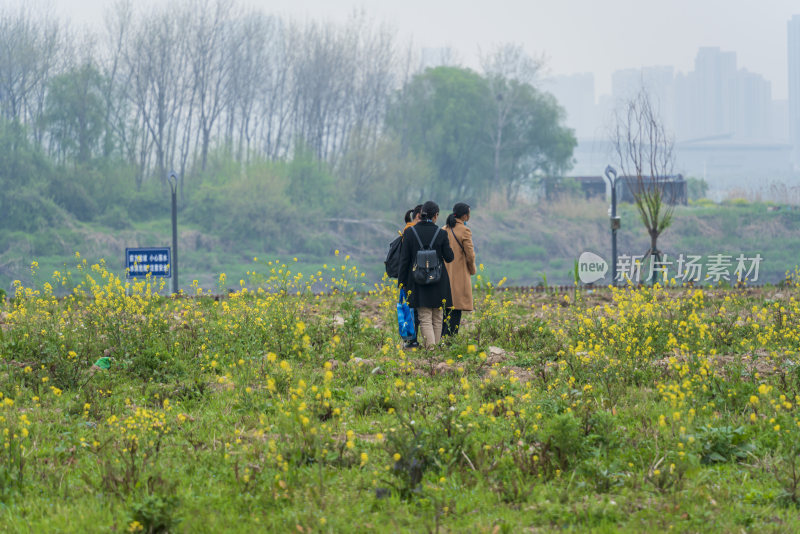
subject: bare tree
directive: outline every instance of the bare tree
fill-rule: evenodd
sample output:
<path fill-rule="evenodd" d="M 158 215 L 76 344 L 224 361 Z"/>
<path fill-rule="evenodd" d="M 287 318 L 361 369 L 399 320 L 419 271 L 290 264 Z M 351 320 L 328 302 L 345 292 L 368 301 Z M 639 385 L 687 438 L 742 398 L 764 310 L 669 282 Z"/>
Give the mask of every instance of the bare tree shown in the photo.
<path fill-rule="evenodd" d="M 231 21 L 226 45 L 228 49 L 227 55 L 230 59 L 228 74 L 228 81 L 225 85 L 224 104 L 228 121 L 231 125 L 230 131 L 238 138 L 238 145 L 233 157 L 244 163 L 249 157 L 252 142 L 259 123 L 257 109 L 258 96 L 268 82 L 267 73 L 271 66 L 272 47 L 278 44 L 279 39 L 275 38 L 276 31 L 274 21 L 269 17 L 257 12 L 245 14 L 241 19 Z"/>
<path fill-rule="evenodd" d="M 346 109 L 346 99 L 353 80 L 352 56 L 344 45 L 345 35 L 335 27 L 310 21 L 300 32 L 292 64 L 292 77 L 293 107 L 292 111 L 294 144 L 301 143 L 311 150 L 319 161 L 335 162 L 337 145 L 341 140 L 339 136 Z"/>
<path fill-rule="evenodd" d="M 171 163 L 178 134 L 178 127 L 185 98 L 185 89 L 193 84 L 187 84 L 184 76 L 186 52 L 185 26 L 177 13 L 163 11 L 143 20 L 133 35 L 125 57 L 130 74 L 130 85 L 129 94 L 135 106 L 141 123 L 146 129 L 155 150 L 155 168 L 162 182 L 166 180 L 167 165 Z"/>
<path fill-rule="evenodd" d="M 226 88 L 230 79 L 229 72 L 231 67 L 237 60 L 233 53 L 235 49 L 225 43 L 226 37 L 230 35 L 229 15 L 233 6 L 229 0 L 218 0 L 212 5 L 205 1 L 192 6 L 188 52 L 190 57 L 193 91 L 197 98 L 197 106 L 199 114 L 200 155 L 201 169 L 205 170 L 212 133 L 216 121 L 222 113 Z"/>
<path fill-rule="evenodd" d="M 493 161 L 494 183 L 506 185 L 506 196 L 510 201 L 513 196 L 513 179 L 509 176 L 503 176 L 503 152 L 507 149 L 526 142 L 525 139 L 506 136 L 510 125 L 518 113 L 523 100 L 526 86 L 535 84 L 543 65 L 543 59 L 530 57 L 519 44 L 506 44 L 498 47 L 488 54 L 481 54 L 481 63 L 493 99 L 495 116 L 489 136 L 493 152 Z M 506 172 L 511 172 L 507 167 Z"/>
<path fill-rule="evenodd" d="M 135 125 L 130 108 L 131 100 L 127 97 L 130 78 L 130 72 L 125 66 L 124 56 L 134 21 L 131 0 L 120 0 L 105 13 L 105 33 L 101 40 L 99 64 L 104 78 L 103 96 L 105 104 L 106 137 L 103 144 L 104 156 L 110 156 L 116 149 L 123 158 L 134 164 L 138 160 L 137 151 L 138 144 Z M 137 188 L 141 185 L 141 173 L 137 173 Z"/>
<path fill-rule="evenodd" d="M 34 139 L 41 144 L 43 131 L 41 117 L 44 111 L 44 105 L 47 83 L 52 76 L 56 75 L 63 49 L 61 36 L 62 30 L 58 23 L 46 17 L 35 17 L 24 7 L 17 12 L 0 11 L 0 115 L 5 118 L 27 124 L 32 127 Z"/>
<path fill-rule="evenodd" d="M 292 93 L 292 65 L 294 61 L 293 49 L 299 43 L 299 37 L 293 37 L 297 32 L 284 22 L 273 19 L 262 23 L 267 32 L 261 34 L 255 26 L 246 33 L 249 49 L 255 53 L 254 64 L 261 65 L 257 77 L 252 81 L 256 85 L 254 89 L 255 107 L 258 111 L 258 124 L 254 127 L 261 132 L 257 136 L 260 147 L 267 159 L 274 160 L 281 158 L 286 154 L 290 146 L 293 102 Z M 264 43 L 263 49 L 258 47 L 257 43 Z M 259 61 L 262 56 L 265 60 Z"/>
<path fill-rule="evenodd" d="M 675 204 L 675 193 L 673 188 L 667 187 L 667 183 L 671 180 L 674 164 L 674 139 L 667 134 L 663 122 L 654 107 L 646 90 L 642 88 L 635 96 L 625 102 L 616 114 L 615 126 L 611 136 L 612 145 L 618 159 L 625 185 L 630 188 L 634 198 L 634 203 L 650 238 L 650 246 L 643 261 L 649 258 L 654 262 L 662 262 L 662 255 L 657 246 L 658 237 L 672 224 Z"/>

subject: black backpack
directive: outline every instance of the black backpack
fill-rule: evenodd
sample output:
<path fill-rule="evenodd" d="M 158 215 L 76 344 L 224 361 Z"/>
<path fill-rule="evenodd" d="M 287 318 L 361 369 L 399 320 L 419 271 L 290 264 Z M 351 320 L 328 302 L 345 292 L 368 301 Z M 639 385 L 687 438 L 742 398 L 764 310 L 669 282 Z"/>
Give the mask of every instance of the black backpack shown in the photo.
<path fill-rule="evenodd" d="M 434 284 L 440 281 L 442 273 L 442 265 L 439 259 L 437 251 L 432 248 L 441 229 L 437 227 L 430 245 L 426 248 L 423 244 L 415 228 L 412 226 L 411 228 L 419 244 L 420 248 L 416 254 L 416 260 L 412 268 L 413 279 L 417 285 L 427 285 Z"/>
<path fill-rule="evenodd" d="M 386 274 L 391 278 L 399 278 L 399 273 L 400 257 L 401 247 L 403 240 L 402 236 L 397 236 L 388 246 L 386 256 L 384 261 Z"/>

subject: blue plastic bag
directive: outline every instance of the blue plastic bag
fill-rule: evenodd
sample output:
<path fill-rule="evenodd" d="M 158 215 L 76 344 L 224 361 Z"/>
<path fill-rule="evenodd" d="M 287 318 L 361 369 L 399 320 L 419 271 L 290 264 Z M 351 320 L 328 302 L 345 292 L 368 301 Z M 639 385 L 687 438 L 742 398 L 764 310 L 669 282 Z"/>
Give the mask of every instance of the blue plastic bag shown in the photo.
<path fill-rule="evenodd" d="M 407 302 L 405 290 L 401 289 L 397 305 L 397 311 L 399 334 L 403 340 L 410 340 L 416 338 L 414 323 L 414 310 L 410 308 Z"/>

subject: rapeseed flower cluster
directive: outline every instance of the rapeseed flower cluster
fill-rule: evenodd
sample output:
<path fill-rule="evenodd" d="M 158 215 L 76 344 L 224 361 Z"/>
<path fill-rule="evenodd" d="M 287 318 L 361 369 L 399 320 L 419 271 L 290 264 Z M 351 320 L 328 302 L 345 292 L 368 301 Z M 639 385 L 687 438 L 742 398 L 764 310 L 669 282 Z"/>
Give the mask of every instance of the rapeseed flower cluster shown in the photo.
<path fill-rule="evenodd" d="M 740 465 L 754 454 L 789 462 L 800 438 L 797 356 L 800 339 L 800 305 L 789 289 L 762 295 L 750 289 L 686 288 L 669 284 L 554 295 L 518 294 L 480 278 L 476 292 L 476 311 L 466 318 L 460 335 L 435 351 L 405 351 L 396 333 L 397 286 L 385 280 L 366 289 L 363 274 L 342 254 L 343 263 L 307 275 L 294 271 L 294 262 L 263 260 L 229 293 L 225 274 L 217 279 L 225 294 L 214 295 L 193 284 L 192 296 L 164 297 L 162 284 L 150 277 L 124 283 L 101 262 L 93 265 L 79 257 L 77 267 L 57 271 L 41 290 L 16 284 L 13 302 L 5 303 L 0 353 L 10 369 L 0 383 L 0 426 L 4 433 L 5 461 L 23 464 L 32 447 L 42 447 L 41 429 L 69 421 L 71 453 L 85 475 L 122 494 L 138 486 L 122 482 L 130 470 L 152 485 L 172 471 L 192 476 L 182 462 L 201 462 L 212 483 L 231 481 L 242 495 L 267 497 L 289 506 L 329 479 L 354 480 L 378 496 L 387 490 L 407 499 L 423 498 L 445 504 L 466 487 L 487 487 L 505 503 L 523 499 L 526 491 L 512 485 L 580 483 L 606 491 L 619 486 L 665 492 L 680 488 L 699 470 L 712 464 Z M 109 371 L 91 367 L 102 356 L 112 361 Z"/>

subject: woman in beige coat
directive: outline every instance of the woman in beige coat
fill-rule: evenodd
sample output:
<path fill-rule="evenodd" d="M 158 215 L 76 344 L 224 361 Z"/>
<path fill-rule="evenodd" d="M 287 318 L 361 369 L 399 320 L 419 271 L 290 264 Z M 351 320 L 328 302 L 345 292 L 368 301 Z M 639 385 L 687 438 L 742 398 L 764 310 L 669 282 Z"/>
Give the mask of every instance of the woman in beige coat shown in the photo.
<path fill-rule="evenodd" d="M 475 254 L 472 239 L 471 231 L 465 224 L 470 218 L 470 207 L 464 203 L 457 203 L 448 217 L 444 228 L 450 241 L 450 246 L 454 253 L 454 260 L 450 263 L 445 264 L 449 276 L 452 299 L 452 308 L 445 311 L 445 319 L 443 323 L 442 336 L 457 335 L 460 325 L 462 311 L 473 311 L 473 301 L 471 276 L 476 274 Z"/>

